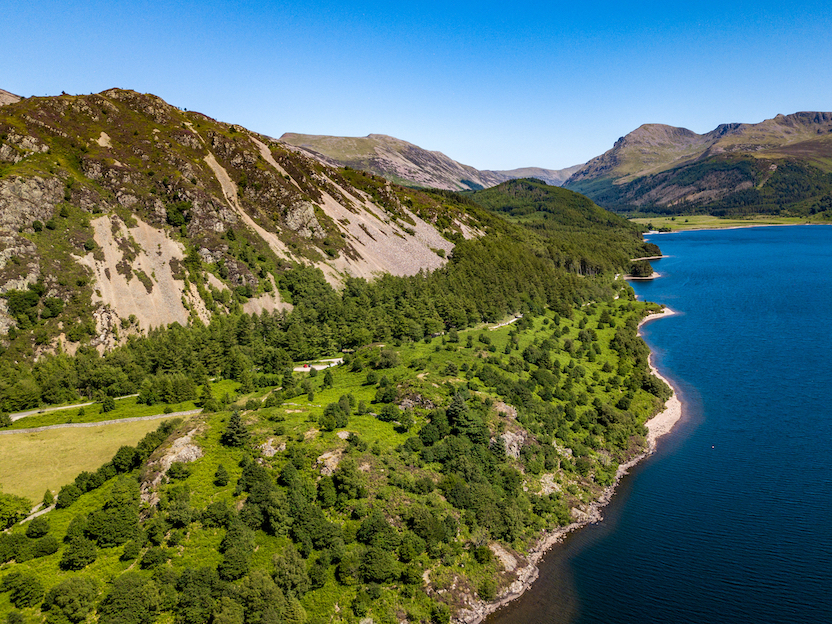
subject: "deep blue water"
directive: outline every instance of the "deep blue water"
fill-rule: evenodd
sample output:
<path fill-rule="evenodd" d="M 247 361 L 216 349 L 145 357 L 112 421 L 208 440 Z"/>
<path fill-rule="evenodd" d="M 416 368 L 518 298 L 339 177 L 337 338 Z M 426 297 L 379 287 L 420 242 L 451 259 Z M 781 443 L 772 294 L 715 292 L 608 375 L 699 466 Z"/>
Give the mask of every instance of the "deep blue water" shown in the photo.
<path fill-rule="evenodd" d="M 623 480 L 601 522 L 571 535 L 544 558 L 539 581 L 520 599 L 488 619 L 488 623 L 755 623 L 832 622 L 832 226 L 798 226 L 691 232 L 651 237 L 668 257 L 653 263 L 662 278 L 633 285 L 640 298 L 665 304 L 680 314 L 645 325 L 644 337 L 655 354 L 657 367 L 676 384 L 685 406 L 682 421 L 671 434 L 659 440 L 658 452 L 642 462 Z"/>

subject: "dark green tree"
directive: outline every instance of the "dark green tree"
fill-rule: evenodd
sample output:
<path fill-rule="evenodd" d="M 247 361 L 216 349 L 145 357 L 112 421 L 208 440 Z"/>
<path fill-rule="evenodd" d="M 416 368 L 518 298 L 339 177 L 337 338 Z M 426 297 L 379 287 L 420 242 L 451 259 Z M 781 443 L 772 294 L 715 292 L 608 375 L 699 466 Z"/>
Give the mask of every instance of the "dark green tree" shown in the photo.
<path fill-rule="evenodd" d="M 34 539 L 42 537 L 48 533 L 50 529 L 50 524 L 48 519 L 44 516 L 38 516 L 31 521 L 28 526 L 25 533 L 27 537 Z"/>
<path fill-rule="evenodd" d="M 292 594 L 301 598 L 309 589 L 310 584 L 306 569 L 306 565 L 304 560 L 291 543 L 284 549 L 283 553 L 275 556 L 273 561 L 275 569 L 274 576 L 274 580 L 277 586 L 281 588 L 286 594 Z"/>
<path fill-rule="evenodd" d="M 224 445 L 234 447 L 243 447 L 248 443 L 250 435 L 246 426 L 242 421 L 238 410 L 234 410 L 231 415 L 228 425 L 220 440 Z"/>
<path fill-rule="evenodd" d="M 155 619 L 160 606 L 160 600 L 158 588 L 154 582 L 146 579 L 137 572 L 128 571 L 113 581 L 112 587 L 102 600 L 98 607 L 99 624 L 151 624 Z"/>
<path fill-rule="evenodd" d="M 219 487 L 223 487 L 227 485 L 229 481 L 229 475 L 225 467 L 221 463 L 217 469 L 214 475 L 214 484 Z"/>
<path fill-rule="evenodd" d="M 97 556 L 97 549 L 94 542 L 82 536 L 78 536 L 70 540 L 63 552 L 60 563 L 60 567 L 65 570 L 80 570 L 96 560 Z"/>
<path fill-rule="evenodd" d="M 48 624 L 76 624 L 85 620 L 93 611 L 97 594 L 97 588 L 94 580 L 82 577 L 74 577 L 64 581 L 53 587 L 47 592 L 41 608 L 46 614 L 46 620 Z"/>
<path fill-rule="evenodd" d="M 34 606 L 42 600 L 44 595 L 44 588 L 38 577 L 31 573 L 25 572 L 13 572 L 6 576 L 0 584 L 0 592 L 6 591 L 10 592 L 10 601 L 16 608 L 21 609 Z"/>

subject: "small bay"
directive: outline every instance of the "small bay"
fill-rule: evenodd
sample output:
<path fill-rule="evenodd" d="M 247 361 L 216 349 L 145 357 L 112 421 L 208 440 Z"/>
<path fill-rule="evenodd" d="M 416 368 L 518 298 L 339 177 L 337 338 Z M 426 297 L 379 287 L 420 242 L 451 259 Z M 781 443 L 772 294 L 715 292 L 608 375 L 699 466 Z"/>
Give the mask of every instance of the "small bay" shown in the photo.
<path fill-rule="evenodd" d="M 683 418 L 671 434 L 659 440 L 658 450 L 624 477 L 602 520 L 571 535 L 544 558 L 539 579 L 524 596 L 487 619 L 488 623 L 531 622 L 551 623 L 832 622 L 832 290 L 832 227 L 799 226 L 700 231 L 651 236 L 667 257 L 653 263 L 661 278 L 633 285 L 640 298 L 664 304 L 679 313 L 644 326 L 644 336 L 662 373 L 673 381 L 684 404 Z"/>

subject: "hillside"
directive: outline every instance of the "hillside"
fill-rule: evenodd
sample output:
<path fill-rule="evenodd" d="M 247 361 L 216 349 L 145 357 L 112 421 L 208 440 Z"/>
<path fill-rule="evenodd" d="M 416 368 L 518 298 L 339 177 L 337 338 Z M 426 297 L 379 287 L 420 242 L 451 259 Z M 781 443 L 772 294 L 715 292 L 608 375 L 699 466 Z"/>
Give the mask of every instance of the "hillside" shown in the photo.
<path fill-rule="evenodd" d="M 552 170 L 530 167 L 506 171 L 477 170 L 473 167 L 462 164 L 437 151 L 429 151 L 407 142 L 390 136 L 373 134 L 363 137 L 339 137 L 285 133 L 280 140 L 301 149 L 306 153 L 334 166 L 345 166 L 377 174 L 401 185 L 452 190 L 471 190 L 490 187 L 507 180 L 516 178 L 535 177 L 554 185 L 561 185 L 575 168 Z"/>
<path fill-rule="evenodd" d="M 518 263 L 529 250 L 491 247 L 473 264 L 476 241 L 448 277 L 451 291 L 478 292 L 488 281 L 496 297 L 527 299 L 524 315 L 501 327 L 479 325 L 417 340 L 400 332 L 399 310 L 431 316 L 444 307 L 441 299 L 420 296 L 439 287 L 435 279 L 393 278 L 387 284 L 349 286 L 340 301 L 326 301 L 315 321 L 277 315 L 216 317 L 209 326 L 173 327 L 133 341 L 100 359 L 88 353 L 43 358 L 32 376 L 58 391 L 125 392 L 134 378 L 143 378 L 136 397 L 65 410 L 64 422 L 99 417 L 124 418 L 136 403 L 162 411 L 196 399 L 205 411 L 184 421 L 175 419 L 121 447 L 100 465 L 89 465 L 77 476 L 52 474 L 28 489 L 57 496 L 57 507 L 0 535 L 0 617 L 50 622 L 69 617 L 106 624 L 141 624 L 155 621 L 322 624 L 326 622 L 428 622 L 471 621 L 534 572 L 534 555 L 545 532 L 594 519 L 594 501 L 615 481 L 619 466 L 643 452 L 646 419 L 667 399 L 668 389 L 646 372 L 647 349 L 636 335 L 636 324 L 647 309 L 625 284 L 553 281 L 558 272 L 532 261 Z M 343 366 L 293 369 L 287 349 L 307 354 L 307 338 L 323 334 L 318 323 L 337 329 L 338 318 L 369 316 L 393 330 L 392 346 L 368 345 L 344 356 Z M 13 486 L 0 496 L 3 528 L 26 515 L 29 505 Z M 39 461 L 41 432 L 13 433 L 22 465 Z M 109 434 L 103 429 L 84 446 L 93 452 Z M 381 311 L 368 303 L 390 299 Z"/>
<path fill-rule="evenodd" d="M 757 124 L 725 124 L 702 136 L 687 129 L 655 124 L 644 125 L 616 142 L 612 149 L 588 162 L 566 181 L 565 187 L 586 194 L 601 205 L 618 211 L 675 214 L 705 212 L 737 215 L 752 212 L 767 212 L 793 214 L 814 214 L 832 208 L 832 113 L 803 112 L 786 116 L 781 115 Z"/>
<path fill-rule="evenodd" d="M 7 104 L 11 104 L 20 101 L 20 97 L 2 89 L 0 89 L 0 106 Z"/>
<path fill-rule="evenodd" d="M 509 220 L 543 235 L 548 254 L 558 266 L 567 267 L 581 274 L 588 275 L 614 270 L 618 267 L 627 266 L 631 258 L 657 255 L 658 248 L 641 240 L 640 227 L 598 206 L 587 197 L 566 189 L 553 187 L 534 179 L 522 179 L 505 182 L 493 188 L 466 193 L 475 202 Z"/>
<path fill-rule="evenodd" d="M 321 270 L 330 284 L 341 285 L 347 277 L 371 277 L 382 274 L 409 275 L 443 266 L 457 241 L 480 233 L 482 210 L 461 207 L 451 198 L 405 189 L 363 172 L 333 169 L 246 129 L 173 107 L 154 96 L 113 88 L 97 95 L 28 98 L 0 107 L 0 295 L 0 333 L 38 327 L 34 348 L 47 348 L 57 336 L 70 351 L 83 342 L 112 346 L 132 333 L 174 322 L 206 321 L 214 314 L 240 307 L 249 313 L 291 308 L 286 275 L 296 266 L 309 265 Z"/>

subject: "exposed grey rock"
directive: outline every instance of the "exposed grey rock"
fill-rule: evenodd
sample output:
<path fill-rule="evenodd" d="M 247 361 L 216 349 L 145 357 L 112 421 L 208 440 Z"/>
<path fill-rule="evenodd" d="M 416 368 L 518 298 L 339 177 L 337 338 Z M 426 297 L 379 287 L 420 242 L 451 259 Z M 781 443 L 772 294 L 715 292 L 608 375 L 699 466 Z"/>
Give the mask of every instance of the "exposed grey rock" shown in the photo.
<path fill-rule="evenodd" d="M 63 199 L 63 182 L 58 178 L 54 177 L 46 179 L 39 177 L 26 178 L 14 176 L 0 180 L 0 232 L 15 232 L 23 228 L 30 227 L 34 220 L 47 221 L 53 216 L 56 204 Z"/>

